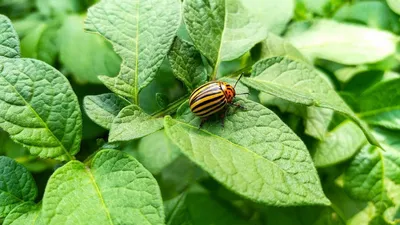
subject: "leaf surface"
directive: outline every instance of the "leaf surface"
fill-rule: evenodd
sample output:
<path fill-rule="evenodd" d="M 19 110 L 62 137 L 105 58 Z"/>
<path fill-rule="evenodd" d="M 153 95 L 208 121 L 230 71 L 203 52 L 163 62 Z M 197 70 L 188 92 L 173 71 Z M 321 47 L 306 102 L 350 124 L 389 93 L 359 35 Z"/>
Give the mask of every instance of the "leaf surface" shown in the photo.
<path fill-rule="evenodd" d="M 317 167 L 324 167 L 333 165 L 339 163 L 348 159 L 354 155 L 362 146 L 366 142 L 365 137 L 362 132 L 360 128 L 352 122 L 348 121 L 339 125 L 333 130 L 326 134 L 326 138 L 324 140 L 317 143 L 313 157 L 314 162 Z"/>
<path fill-rule="evenodd" d="M 144 1 L 134 0 L 104 0 L 89 9 L 88 13 L 88 17 L 85 23 L 87 30 L 99 33 L 112 43 L 116 52 L 123 59 L 119 75 L 114 78 L 103 76 L 99 77 L 102 82 L 111 90 L 117 94 L 133 99 L 133 104 L 138 104 L 138 97 L 139 91 L 149 84 L 153 79 L 157 71 L 168 52 L 175 36 L 177 30 L 180 24 L 180 2 L 177 0 L 148 0 Z"/>
<path fill-rule="evenodd" d="M 202 60 L 201 55 L 192 44 L 189 43 L 178 38 L 176 38 L 173 45 L 171 50 L 169 53 L 168 58 L 175 76 L 184 83 L 189 90 L 194 90 L 194 89 L 207 81 L 207 72 Z"/>
<path fill-rule="evenodd" d="M 36 205 L 30 202 L 28 202 L 22 204 L 18 206 L 12 211 L 8 214 L 4 221 L 3 225 L 18 225 L 22 224 L 39 225 L 43 224 L 43 223 L 40 216 L 41 206 L 42 205 Z"/>
<path fill-rule="evenodd" d="M 366 136 L 371 143 L 377 146 L 380 146 L 367 127 L 354 113 L 329 84 L 329 83 L 320 76 L 313 68 L 306 64 L 281 57 L 276 57 L 268 59 L 262 60 L 253 66 L 253 70 L 251 78 L 243 78 L 241 82 L 253 88 L 284 99 L 292 102 L 310 106 L 314 106 L 331 109 L 347 115 L 351 119 L 360 126 Z"/>
<path fill-rule="evenodd" d="M 22 144 L 30 150 L 31 154 L 46 158 L 52 158 L 60 160 L 70 160 L 79 151 L 80 145 L 82 124 L 81 113 L 77 98 L 68 81 L 62 74 L 50 66 L 40 61 L 29 59 L 11 59 L 0 57 L 0 127 L 10 134 L 11 138 L 18 143 Z"/>
<path fill-rule="evenodd" d="M 121 60 L 113 50 L 111 44 L 98 35 L 85 32 L 83 22 L 85 17 L 76 15 L 72 15 L 65 18 L 60 33 L 60 59 L 67 70 L 71 72 L 76 80 L 81 83 L 89 82 L 92 83 L 101 83 L 98 77 L 99 75 L 112 76 L 116 76 L 118 73 L 120 68 Z"/>
<path fill-rule="evenodd" d="M 266 38 L 268 31 L 280 31 L 291 18 L 293 13 L 294 6 L 294 2 L 289 0 L 280 1 L 272 0 L 268 1 L 256 0 L 234 0 L 230 1 L 220 0 L 186 0 L 184 3 L 184 18 L 188 32 L 194 43 L 201 53 L 207 57 L 216 68 L 217 68 L 221 61 L 226 61 L 235 59 L 242 55 L 257 43 Z M 217 69 L 214 69 L 214 73 L 216 73 Z"/>
<path fill-rule="evenodd" d="M 113 150 L 102 150 L 96 154 L 89 166 L 77 161 L 72 161 L 57 170 L 50 178 L 46 188 L 43 200 L 42 214 L 45 224 L 87 224 L 88 220 L 92 224 L 109 224 L 113 225 L 122 224 L 141 224 L 145 225 L 164 224 L 164 212 L 160 192 L 156 181 L 148 171 L 139 163 L 133 158 L 119 151 Z"/>
<path fill-rule="evenodd" d="M 274 114 L 269 110 L 261 105 L 250 101 L 238 101 L 248 109 L 244 112 L 238 110 L 227 116 L 225 123 L 225 128 L 221 129 L 219 124 L 206 123 L 203 129 L 198 129 L 199 119 L 192 114 L 186 103 L 178 112 L 181 121 L 175 120 L 169 117 L 165 117 L 165 126 L 166 132 L 174 143 L 179 147 L 184 154 L 201 167 L 222 184 L 239 194 L 253 200 L 273 205 L 329 204 L 322 191 L 317 174 L 307 150 L 302 141 Z"/>
<path fill-rule="evenodd" d="M 173 144 L 165 134 L 164 130 L 161 130 L 154 133 L 144 137 L 140 139 L 138 145 L 138 149 L 137 153 L 134 157 L 140 162 L 153 174 L 159 174 L 162 170 L 176 159 L 180 154 L 178 147 Z"/>
<path fill-rule="evenodd" d="M 392 129 L 400 130 L 400 79 L 399 78 L 380 83 L 370 88 L 361 95 L 360 101 L 360 105 L 361 115 L 362 119 L 373 125 L 377 125 Z"/>
<path fill-rule="evenodd" d="M 395 53 L 396 49 L 397 38 L 391 33 L 357 25 L 336 22 L 332 20 L 317 20 L 308 30 L 288 36 L 288 40 L 301 52 L 305 55 L 311 58 L 320 58 L 333 61 L 338 63 L 351 65 L 356 64 L 371 63 L 379 61 Z"/>
<path fill-rule="evenodd" d="M 109 130 L 113 121 L 120 111 L 125 107 L 129 105 L 129 102 L 123 99 L 112 93 L 106 93 L 106 94 L 87 96 L 84 97 L 83 105 L 87 115 L 97 124 Z"/>
<path fill-rule="evenodd" d="M 13 27 L 10 20 L 5 16 L 0 14 L 0 56 L 11 58 L 15 58 L 20 57 L 20 48 L 18 36 Z"/>
<path fill-rule="evenodd" d="M 0 156 L 0 218 L 4 218 L 16 207 L 21 204 L 34 201 L 37 195 L 37 189 L 36 184 L 31 174 L 27 171 L 25 167 L 17 163 L 12 159 L 4 156 Z"/>
<path fill-rule="evenodd" d="M 127 141 L 143 137 L 163 128 L 163 118 L 154 118 L 142 111 L 139 107 L 134 105 L 130 105 L 122 109 L 118 114 L 111 125 L 109 136 L 109 142 L 122 141 Z"/>
<path fill-rule="evenodd" d="M 395 12 L 400 15 L 400 1 L 396 0 L 386 0 L 387 3 L 391 9 Z"/>

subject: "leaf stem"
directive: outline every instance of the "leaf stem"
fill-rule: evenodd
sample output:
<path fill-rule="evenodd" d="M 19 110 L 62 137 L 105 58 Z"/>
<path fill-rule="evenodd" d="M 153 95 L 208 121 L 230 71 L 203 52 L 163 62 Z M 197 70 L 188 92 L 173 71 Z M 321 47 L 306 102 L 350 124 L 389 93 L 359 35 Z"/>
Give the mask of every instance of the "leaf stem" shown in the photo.
<path fill-rule="evenodd" d="M 187 94 L 185 95 L 179 99 L 170 104 L 165 108 L 158 111 L 152 114 L 153 117 L 160 117 L 166 115 L 167 115 L 173 112 L 182 104 L 188 99 L 189 95 L 190 94 Z"/>

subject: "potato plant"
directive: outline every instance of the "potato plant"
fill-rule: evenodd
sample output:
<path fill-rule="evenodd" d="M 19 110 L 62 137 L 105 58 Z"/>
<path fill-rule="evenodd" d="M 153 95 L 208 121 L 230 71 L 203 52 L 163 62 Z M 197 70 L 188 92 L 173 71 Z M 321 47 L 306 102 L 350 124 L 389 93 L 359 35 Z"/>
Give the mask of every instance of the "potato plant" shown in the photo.
<path fill-rule="evenodd" d="M 400 223 L 400 59 L 397 46 L 400 32 L 400 3 L 396 0 L 182 0 L 0 0 L 0 225 L 34 224 L 107 224 L 230 225 L 234 224 L 271 225 L 326 224 L 379 225 Z M 200 128 L 201 118 L 191 112 L 188 99 L 191 93 L 202 84 L 216 80 L 235 84 L 240 74 L 244 74 L 235 88 L 237 93 L 247 93 L 235 96 L 234 103 L 242 105 L 242 109 L 228 106 L 222 127 L 219 113 L 212 115 Z"/>

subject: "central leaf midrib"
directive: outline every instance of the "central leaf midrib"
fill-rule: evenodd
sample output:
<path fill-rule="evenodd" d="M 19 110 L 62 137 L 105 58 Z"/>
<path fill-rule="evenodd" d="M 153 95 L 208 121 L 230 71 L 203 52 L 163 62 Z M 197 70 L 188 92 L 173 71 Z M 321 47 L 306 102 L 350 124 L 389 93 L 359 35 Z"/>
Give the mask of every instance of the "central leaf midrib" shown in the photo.
<path fill-rule="evenodd" d="M 135 62 L 135 78 L 134 97 L 134 103 L 138 105 L 139 105 L 138 91 L 139 89 L 139 81 L 138 83 L 139 76 L 138 72 L 139 52 L 138 47 L 139 49 L 139 16 L 140 4 L 140 0 L 137 0 L 136 21 L 136 41 L 135 46 L 136 44 L 135 55 L 136 53 Z"/>
<path fill-rule="evenodd" d="M 309 193 L 314 194 L 314 192 L 315 191 L 311 190 L 302 183 L 294 176 L 290 174 L 286 171 L 284 170 L 268 159 L 259 155 L 243 146 L 237 144 L 230 141 L 229 140 L 222 137 L 214 134 L 208 131 L 201 129 L 201 132 L 203 132 L 210 135 L 215 138 L 220 139 L 225 142 L 227 142 L 239 148 L 244 150 L 249 153 L 254 155 L 259 158 L 264 160 L 275 167 L 276 167 L 286 175 L 289 177 L 291 177 L 294 179 L 302 186 L 306 189 L 309 190 Z M 199 130 L 198 129 L 198 128 L 186 123 L 178 121 L 179 120 L 173 120 L 176 121 L 178 123 L 185 125 L 193 129 Z M 320 197 L 322 196 L 315 195 L 314 196 Z"/>
<path fill-rule="evenodd" d="M 1 77 L 10 85 L 15 92 L 25 104 L 39 120 L 43 125 L 44 127 L 51 135 L 56 141 L 65 153 L 70 160 L 74 159 L 73 158 L 69 153 L 65 147 L 61 142 L 54 134 L 49 128 L 45 122 L 40 116 L 33 108 L 18 91 L 15 87 L 15 86 L 10 83 L 5 77 L 1 76 L 0 77 Z"/>
<path fill-rule="evenodd" d="M 103 197 L 98 186 L 92 173 L 90 169 L 91 168 L 85 167 L 85 170 L 89 176 L 90 180 L 93 185 L 98 196 L 101 202 L 101 206 L 102 205 L 111 225 L 114 225 L 113 221 L 112 221 L 110 213 L 106 205 Z"/>

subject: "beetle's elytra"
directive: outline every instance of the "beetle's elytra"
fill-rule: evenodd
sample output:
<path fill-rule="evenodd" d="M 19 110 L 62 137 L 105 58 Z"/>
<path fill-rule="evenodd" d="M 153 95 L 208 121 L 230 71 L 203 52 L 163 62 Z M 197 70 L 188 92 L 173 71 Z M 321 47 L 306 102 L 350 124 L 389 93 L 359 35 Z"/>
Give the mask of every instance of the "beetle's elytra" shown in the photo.
<path fill-rule="evenodd" d="M 237 107 L 245 108 L 237 104 L 232 103 L 235 96 L 237 95 L 235 89 L 237 83 L 243 75 L 243 72 L 239 78 L 236 82 L 234 86 L 222 81 L 212 81 L 202 85 L 193 91 L 189 99 L 189 103 L 191 111 L 196 115 L 204 119 L 201 120 L 200 128 L 207 118 L 207 117 L 216 113 L 223 111 L 228 104 L 233 105 Z M 222 127 L 224 124 L 224 120 L 225 113 L 221 113 L 222 123 Z M 247 94 L 246 92 L 241 94 Z"/>
<path fill-rule="evenodd" d="M 189 103 L 191 111 L 196 115 L 200 117 L 206 117 L 216 113 L 224 109 L 227 104 L 232 102 L 236 94 L 234 87 L 225 82 L 217 81 L 213 81 L 205 84 L 201 86 L 194 90 L 190 97 Z"/>

